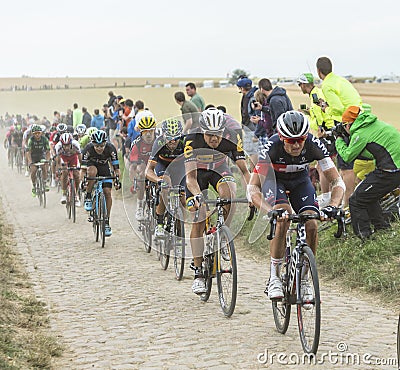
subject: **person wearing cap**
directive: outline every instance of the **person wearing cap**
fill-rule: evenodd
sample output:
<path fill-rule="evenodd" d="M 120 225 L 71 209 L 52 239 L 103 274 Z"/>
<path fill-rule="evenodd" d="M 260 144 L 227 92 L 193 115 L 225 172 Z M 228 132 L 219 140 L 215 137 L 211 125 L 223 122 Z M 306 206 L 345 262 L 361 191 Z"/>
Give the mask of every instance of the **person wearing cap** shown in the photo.
<path fill-rule="evenodd" d="M 334 137 L 331 135 L 327 136 L 326 132 L 329 132 L 334 125 L 334 119 L 321 109 L 320 105 L 320 101 L 325 101 L 325 98 L 321 89 L 314 85 L 314 76 L 310 73 L 302 73 L 297 80 L 298 87 L 299 86 L 303 94 L 309 95 L 310 99 L 310 107 L 307 109 L 299 109 L 304 113 L 309 115 L 310 129 L 313 133 L 323 141 L 328 150 L 331 155 L 335 154 Z M 318 198 L 320 206 L 323 207 L 329 203 L 331 192 L 330 194 L 329 184 L 322 171 L 319 165 L 315 166 L 319 176 L 321 190 L 321 194 Z"/>
<path fill-rule="evenodd" d="M 333 73 L 332 61 L 326 57 L 319 57 L 316 64 L 318 77 L 323 81 L 321 85 L 322 91 L 327 101 L 321 101 L 320 105 L 323 112 L 327 113 L 329 115 L 337 122 L 341 122 L 342 115 L 349 106 L 362 106 L 362 100 L 358 92 L 350 82 L 346 79 Z M 348 199 L 354 190 L 355 184 L 355 174 L 353 170 L 354 162 L 346 163 L 339 154 L 337 158 L 337 166 L 341 173 L 346 185 L 346 191 L 344 199 L 344 206 L 348 206 Z"/>
<path fill-rule="evenodd" d="M 243 148 L 246 155 L 250 157 L 250 162 L 249 171 L 252 172 L 257 161 L 258 155 L 257 148 L 258 150 L 258 140 L 254 134 L 256 129 L 256 125 L 251 121 L 251 117 L 256 115 L 253 103 L 255 102 L 254 94 L 259 89 L 255 86 L 252 86 L 252 80 L 245 76 L 240 76 L 236 84 L 240 91 L 238 92 L 242 94 L 241 105 L 241 121 L 243 132 Z"/>
<path fill-rule="evenodd" d="M 400 133 L 395 127 L 380 120 L 373 114 L 367 111 L 363 111 L 357 106 L 349 106 L 342 115 L 342 122 L 345 132 L 351 137 L 348 145 L 341 136 L 336 139 L 336 147 L 338 152 L 346 162 L 351 162 L 361 154 L 368 157 L 372 156 L 375 160 L 376 169 L 370 173 L 366 177 L 357 187 L 349 200 L 352 227 L 355 234 L 363 240 L 368 238 L 372 235 L 371 223 L 376 231 L 390 227 L 389 223 L 385 221 L 379 201 L 381 197 L 390 192 L 400 185 Z"/>

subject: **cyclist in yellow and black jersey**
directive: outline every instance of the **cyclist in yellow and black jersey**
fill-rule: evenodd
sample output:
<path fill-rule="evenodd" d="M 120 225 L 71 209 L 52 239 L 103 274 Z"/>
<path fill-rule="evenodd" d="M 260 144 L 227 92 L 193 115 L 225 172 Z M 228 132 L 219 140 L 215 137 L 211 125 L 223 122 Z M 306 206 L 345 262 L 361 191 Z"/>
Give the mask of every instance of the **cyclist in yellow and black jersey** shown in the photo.
<path fill-rule="evenodd" d="M 226 121 L 223 112 L 215 108 L 209 108 L 201 113 L 199 129 L 188 134 L 185 139 L 184 155 L 186 178 L 186 201 L 188 209 L 192 211 L 199 209 L 199 221 L 193 224 L 190 237 L 194 260 L 195 278 L 192 288 L 194 293 L 201 294 L 205 292 L 205 284 L 201 268 L 204 245 L 202 236 L 205 225 L 205 207 L 202 203 L 203 197 L 202 193 L 211 184 L 221 197 L 230 199 L 235 197 L 236 189 L 235 181 L 227 163 L 227 156 L 231 157 L 241 171 L 247 184 L 250 177 L 247 167 L 241 139 L 238 133 L 225 127 Z M 232 217 L 229 206 L 226 206 L 227 224 Z"/>

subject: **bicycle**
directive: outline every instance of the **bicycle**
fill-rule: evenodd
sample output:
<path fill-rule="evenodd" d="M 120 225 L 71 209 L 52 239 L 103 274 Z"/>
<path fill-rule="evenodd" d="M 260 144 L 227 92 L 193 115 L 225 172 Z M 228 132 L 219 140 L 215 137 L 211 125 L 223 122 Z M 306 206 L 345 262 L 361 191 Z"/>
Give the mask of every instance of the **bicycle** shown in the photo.
<path fill-rule="evenodd" d="M 143 206 L 144 220 L 138 221 L 138 230 L 142 232 L 144 244 L 144 248 L 147 253 L 150 253 L 152 247 L 153 237 L 156 225 L 156 211 L 155 213 L 157 195 L 156 184 L 146 179 L 145 182 L 145 200 Z"/>
<path fill-rule="evenodd" d="M 93 189 L 94 191 L 92 197 L 92 208 L 90 211 L 88 221 L 92 222 L 94 235 L 96 242 L 101 241 L 101 247 L 104 248 L 105 242 L 105 226 L 109 216 L 107 212 L 106 199 L 103 190 L 103 182 L 109 180 L 115 180 L 116 184 L 120 182 L 117 176 L 97 176 L 95 177 L 85 177 L 85 182 L 92 180 L 97 181 Z"/>
<path fill-rule="evenodd" d="M 72 218 L 74 224 L 76 221 L 76 203 L 75 205 L 76 191 L 75 182 L 73 174 L 74 171 L 80 170 L 80 168 L 74 167 L 64 167 L 59 169 L 60 173 L 62 171 L 68 171 L 68 179 L 66 193 L 66 205 L 67 215 L 70 220 Z"/>
<path fill-rule="evenodd" d="M 22 147 L 18 147 L 16 148 L 15 157 L 15 165 L 19 174 L 21 174 L 23 169 L 23 162 Z"/>
<path fill-rule="evenodd" d="M 168 266 L 172 249 L 174 253 L 174 269 L 177 280 L 181 280 L 183 276 L 185 259 L 185 237 L 184 218 L 180 200 L 181 196 L 184 191 L 184 187 L 179 185 L 168 188 L 167 207 L 164 218 L 164 224 L 165 236 L 156 238 L 155 241 L 159 248 L 160 262 L 163 269 L 166 270 Z M 158 192 L 156 200 L 156 205 L 158 202 Z"/>
<path fill-rule="evenodd" d="M 321 319 L 319 281 L 315 257 L 311 249 L 307 244 L 306 239 L 305 223 L 309 220 L 320 220 L 322 216 L 318 213 L 288 214 L 288 219 L 293 223 L 297 223 L 297 227 L 290 226 L 286 236 L 286 243 L 284 260 L 279 273 L 282 284 L 284 295 L 283 299 L 272 299 L 272 307 L 275 325 L 278 332 L 282 334 L 286 333 L 290 321 L 291 305 L 296 305 L 297 311 L 297 317 L 300 339 L 304 352 L 316 354 L 319 343 Z M 284 209 L 270 211 L 270 232 L 266 239 L 272 240 L 275 235 L 277 220 L 283 214 Z M 344 212 L 340 210 L 335 218 L 338 222 L 338 229 L 335 236 L 339 237 L 342 233 L 345 234 Z M 303 299 L 302 285 L 307 277 L 312 289 L 312 299 Z"/>
<path fill-rule="evenodd" d="M 35 194 L 39 201 L 40 206 L 43 206 L 43 208 L 46 208 L 46 188 L 45 181 L 43 177 L 43 171 L 42 166 L 47 165 L 48 161 L 44 160 L 42 160 L 42 161 L 30 164 L 37 167 L 36 175 L 35 188 Z"/>
<path fill-rule="evenodd" d="M 218 198 L 214 200 L 207 199 L 203 201 L 206 205 L 215 205 L 213 212 L 207 212 L 204 234 L 205 244 L 202 267 L 205 282 L 206 292 L 200 295 L 201 300 L 204 302 L 208 301 L 211 293 L 212 283 L 212 278 L 216 277 L 220 305 L 225 316 L 230 317 L 233 313 L 236 305 L 237 289 L 237 268 L 235 248 L 232 235 L 229 227 L 225 225 L 224 214 L 225 211 L 223 206 L 237 203 L 248 203 L 247 198 L 230 199 Z M 211 223 L 211 218 L 214 213 L 217 213 L 217 221 L 215 227 Z M 197 222 L 199 214 L 199 210 L 197 210 L 193 222 Z"/>

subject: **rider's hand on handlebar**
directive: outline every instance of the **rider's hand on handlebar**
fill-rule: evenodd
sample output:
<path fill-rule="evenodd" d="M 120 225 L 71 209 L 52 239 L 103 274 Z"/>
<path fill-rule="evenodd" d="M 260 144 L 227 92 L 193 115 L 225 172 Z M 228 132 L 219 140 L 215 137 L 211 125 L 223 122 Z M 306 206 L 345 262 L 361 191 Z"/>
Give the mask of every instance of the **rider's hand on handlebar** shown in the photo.
<path fill-rule="evenodd" d="M 338 213 L 338 208 L 334 206 L 329 206 L 325 207 L 320 210 L 321 218 L 326 219 L 331 219 L 335 218 Z"/>
<path fill-rule="evenodd" d="M 287 218 L 289 214 L 286 209 L 280 208 L 282 209 L 276 209 L 270 210 L 268 213 L 268 217 L 271 218 L 269 219 L 274 218 L 278 220 L 282 220 Z"/>
<path fill-rule="evenodd" d="M 119 190 L 121 187 L 121 183 L 118 176 L 116 176 L 116 178 L 114 182 L 114 186 L 115 190 Z"/>
<path fill-rule="evenodd" d="M 194 207 L 195 209 L 199 209 L 201 205 L 204 201 L 204 198 L 202 193 L 198 193 L 200 194 L 195 195 L 193 198 L 195 202 Z"/>

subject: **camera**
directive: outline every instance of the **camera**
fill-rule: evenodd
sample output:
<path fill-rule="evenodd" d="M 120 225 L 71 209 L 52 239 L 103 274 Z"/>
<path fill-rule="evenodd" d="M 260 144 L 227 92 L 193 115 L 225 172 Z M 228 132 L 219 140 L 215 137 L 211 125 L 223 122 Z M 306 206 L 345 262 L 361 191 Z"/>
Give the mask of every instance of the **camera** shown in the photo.
<path fill-rule="evenodd" d="M 312 93 L 314 94 L 311 94 L 313 103 L 317 105 L 320 105 L 320 102 L 318 97 L 316 93 Z"/>
<path fill-rule="evenodd" d="M 343 125 L 343 123 L 339 122 L 340 123 L 335 123 L 335 125 L 336 126 L 332 127 L 331 132 L 334 137 L 338 137 L 339 136 L 344 137 L 349 136 L 345 129 Z"/>
<path fill-rule="evenodd" d="M 300 104 L 300 109 L 302 110 L 306 110 L 307 109 L 307 105 L 305 104 Z"/>

